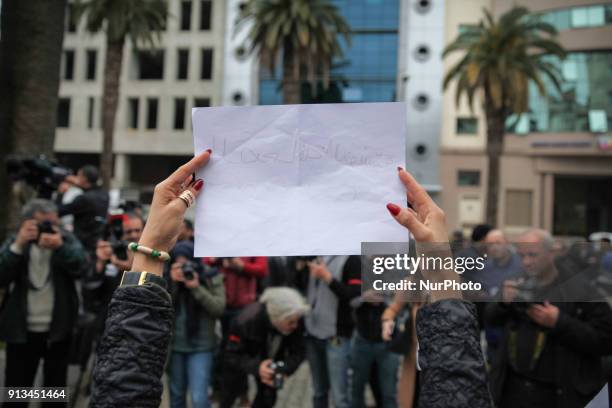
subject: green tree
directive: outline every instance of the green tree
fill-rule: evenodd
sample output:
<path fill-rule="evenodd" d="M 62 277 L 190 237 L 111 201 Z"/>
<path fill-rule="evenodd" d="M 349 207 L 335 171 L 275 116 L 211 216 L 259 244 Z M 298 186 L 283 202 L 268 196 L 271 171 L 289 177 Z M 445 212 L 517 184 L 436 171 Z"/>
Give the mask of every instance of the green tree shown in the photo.
<path fill-rule="evenodd" d="M 308 80 L 316 90 L 317 77 L 321 76 L 324 89 L 328 88 L 331 63 L 333 58 L 342 56 L 342 51 L 338 35 L 342 36 L 348 45 L 350 41 L 350 27 L 334 5 L 328 0 L 249 0 L 244 7 L 238 20 L 238 26 L 247 21 L 252 23 L 248 36 L 250 51 L 256 53 L 263 64 L 274 74 L 277 61 L 282 58 L 283 75 L 282 82 L 283 101 L 288 104 L 301 102 L 301 83 L 303 78 Z"/>
<path fill-rule="evenodd" d="M 115 120 L 118 103 L 120 79 L 123 59 L 123 50 L 126 39 L 130 39 L 135 48 L 142 44 L 154 46 L 165 27 L 168 14 L 167 0 L 76 0 L 75 9 L 78 16 L 85 19 L 87 30 L 94 33 L 104 30 L 106 34 L 106 53 L 104 75 L 102 110 L 103 145 L 100 163 L 100 169 L 103 185 L 109 188 L 112 173 L 113 153 L 113 140 Z"/>
<path fill-rule="evenodd" d="M 510 116 L 520 114 L 528 110 L 529 82 L 534 83 L 541 94 L 546 94 L 545 78 L 549 79 L 556 88 L 560 90 L 560 75 L 554 64 L 545 56 L 565 57 L 565 51 L 558 43 L 555 38 L 557 31 L 552 25 L 539 21 L 524 7 L 515 7 L 504 14 L 496 21 L 488 11 L 484 11 L 485 17 L 478 26 L 461 33 L 444 51 L 443 56 L 456 51 L 465 52 L 459 62 L 449 69 L 444 78 L 444 89 L 453 81 L 457 81 L 456 104 L 458 105 L 462 95 L 467 95 L 469 105 L 472 110 L 474 97 L 478 93 L 482 96 L 483 108 L 486 117 L 488 169 L 486 222 L 492 225 L 497 225 L 500 167 L 500 157 L 502 153 L 506 122 Z"/>
<path fill-rule="evenodd" d="M 61 54 L 65 23 L 66 0 L 2 0 L 0 44 L 0 196 L 4 202 L 0 206 L 0 239 L 7 231 L 16 227 L 19 221 L 19 208 L 21 204 L 15 195 L 13 187 L 6 178 L 5 159 L 9 154 L 22 158 L 42 154 L 52 157 L 57 116 L 57 112 Z"/>

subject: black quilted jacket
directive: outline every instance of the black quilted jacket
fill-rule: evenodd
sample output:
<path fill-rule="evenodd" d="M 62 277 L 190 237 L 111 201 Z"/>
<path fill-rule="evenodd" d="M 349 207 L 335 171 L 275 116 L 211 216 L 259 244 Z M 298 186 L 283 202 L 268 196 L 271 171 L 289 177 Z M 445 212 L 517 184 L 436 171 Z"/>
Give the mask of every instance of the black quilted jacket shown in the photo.
<path fill-rule="evenodd" d="M 462 407 L 477 408 L 492 407 L 492 400 L 488 388 L 487 375 L 479 340 L 479 333 L 475 306 L 471 303 L 455 299 L 447 299 L 420 308 L 417 314 L 416 327 L 418 342 L 418 360 L 421 371 L 421 388 L 419 392 L 419 407 L 428 408 L 455 408 Z"/>
<path fill-rule="evenodd" d="M 155 284 L 120 287 L 115 291 L 109 307 L 105 330 L 97 351 L 97 359 L 93 376 L 94 383 L 89 407 L 136 407 L 141 408 L 152 407 L 159 408 L 163 389 L 161 379 L 172 333 L 173 313 L 171 298 L 165 289 Z"/>

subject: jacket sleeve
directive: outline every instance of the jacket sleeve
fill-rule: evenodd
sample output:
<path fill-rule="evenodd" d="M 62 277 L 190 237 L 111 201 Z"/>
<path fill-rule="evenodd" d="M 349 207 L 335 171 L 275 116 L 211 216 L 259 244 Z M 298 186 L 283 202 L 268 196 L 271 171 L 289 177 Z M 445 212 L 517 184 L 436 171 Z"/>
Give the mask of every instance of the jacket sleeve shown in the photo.
<path fill-rule="evenodd" d="M 242 258 L 244 264 L 243 273 L 250 275 L 255 277 L 262 278 L 266 277 L 268 272 L 268 265 L 266 257 L 254 257 L 252 258 Z"/>
<path fill-rule="evenodd" d="M 210 288 L 206 288 L 201 285 L 196 288 L 191 289 L 191 293 L 198 303 L 201 304 L 210 315 L 217 318 L 222 316 L 225 308 L 225 289 L 222 275 L 218 274 L 212 278 Z"/>
<path fill-rule="evenodd" d="M 173 310 L 170 296 L 166 290 L 154 283 L 145 285 L 120 287 L 116 290 L 110 303 L 105 329 L 97 350 L 97 358 L 93 376 L 93 389 L 90 407 L 144 407 L 158 408 L 161 402 L 162 388 L 161 378 L 169 347 L 173 322 Z"/>
<path fill-rule="evenodd" d="M 20 263 L 24 261 L 24 256 L 16 253 L 11 250 L 10 247 L 13 242 L 13 239 L 7 239 L 0 249 L 0 287 L 6 287 L 11 284 L 15 280 L 22 269 L 20 267 Z"/>
<path fill-rule="evenodd" d="M 336 296 L 341 300 L 349 302 L 361 294 L 361 286 L 362 282 L 361 277 L 361 262 L 359 256 L 350 256 L 343 268 L 342 278 L 341 282 L 334 278 L 329 284 L 329 287 Z"/>
<path fill-rule="evenodd" d="M 58 270 L 61 270 L 75 278 L 80 277 L 83 266 L 87 260 L 85 251 L 79 240 L 73 235 L 69 233 L 63 233 L 62 236 L 64 243 L 54 254 L 53 260 Z"/>
<path fill-rule="evenodd" d="M 479 340 L 478 324 L 474 304 L 457 299 L 446 299 L 423 307 L 418 310 L 416 325 L 418 344 L 418 362 L 421 369 L 421 388 L 419 396 L 419 407 L 437 408 L 450 407 L 493 407 L 487 383 L 487 375 Z"/>
<path fill-rule="evenodd" d="M 612 312 L 607 303 L 594 303 L 578 303 L 576 306 L 582 309 L 582 316 L 580 319 L 560 311 L 557 323 L 550 333 L 562 343 L 580 354 L 598 356 L 611 352 L 612 342 Z"/>

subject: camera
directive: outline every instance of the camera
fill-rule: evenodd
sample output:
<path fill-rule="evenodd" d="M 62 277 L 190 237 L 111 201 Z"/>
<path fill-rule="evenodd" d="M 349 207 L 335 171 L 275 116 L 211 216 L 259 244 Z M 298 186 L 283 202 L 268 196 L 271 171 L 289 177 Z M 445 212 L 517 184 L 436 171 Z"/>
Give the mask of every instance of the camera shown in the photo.
<path fill-rule="evenodd" d="M 128 259 L 128 243 L 122 239 L 123 235 L 123 213 L 110 215 L 104 229 L 103 239 L 110 242 L 114 254 L 119 260 L 124 260 Z"/>
<path fill-rule="evenodd" d="M 285 363 L 282 361 L 278 361 L 270 363 L 269 368 L 274 371 L 273 378 L 273 384 L 274 388 L 279 389 L 283 388 L 284 383 L 285 369 Z"/>
<path fill-rule="evenodd" d="M 513 306 L 517 309 L 521 311 L 526 310 L 530 306 L 534 304 L 542 304 L 542 302 L 537 300 L 537 292 L 540 286 L 534 278 L 530 278 L 516 285 L 517 293 L 513 301 Z"/>
<path fill-rule="evenodd" d="M 52 234 L 56 233 L 55 228 L 54 230 L 52 222 L 46 220 L 39 223 L 38 224 L 38 236 L 35 241 L 36 243 L 40 239 L 40 235 L 43 233 L 47 233 Z"/>
<path fill-rule="evenodd" d="M 186 261 L 182 266 L 183 277 L 187 280 L 192 280 L 196 274 L 200 278 L 204 270 L 204 266 L 200 263 L 190 261 Z"/>
<path fill-rule="evenodd" d="M 6 162 L 6 169 L 9 180 L 14 181 L 22 181 L 36 190 L 39 197 L 44 198 L 51 198 L 53 193 L 68 175 L 72 174 L 72 170 L 66 167 L 60 165 L 48 159 L 43 154 L 37 157 L 21 159 L 14 157 L 8 158 Z"/>

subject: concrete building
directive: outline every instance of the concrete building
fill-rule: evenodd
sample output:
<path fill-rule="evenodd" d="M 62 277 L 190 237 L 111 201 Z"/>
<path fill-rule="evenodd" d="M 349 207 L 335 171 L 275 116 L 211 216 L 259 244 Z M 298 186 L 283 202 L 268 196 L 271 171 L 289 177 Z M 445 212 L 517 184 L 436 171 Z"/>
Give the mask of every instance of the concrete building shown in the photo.
<path fill-rule="evenodd" d="M 553 61 L 563 73 L 562 93 L 558 93 L 547 83 L 550 93 L 547 98 L 538 95 L 534 88 L 530 90 L 530 109 L 506 137 L 501 167 L 498 226 L 510 233 L 516 233 L 533 226 L 545 228 L 558 236 L 585 236 L 593 231 L 612 231 L 612 76 L 612 3 L 598 0 L 474 0 L 446 1 L 445 42 L 450 43 L 462 29 L 479 22 L 484 6 L 498 16 L 515 5 L 524 5 L 560 30 L 559 41 L 570 53 L 563 62 Z M 443 188 L 440 199 L 451 227 L 467 229 L 483 221 L 485 210 L 487 163 L 485 152 L 485 120 L 479 101 L 474 102 L 475 112 L 470 111 L 465 100 L 455 107 L 455 85 L 444 94 L 441 140 L 441 181 Z M 446 71 L 460 56 L 457 52 L 443 62 Z"/>
<path fill-rule="evenodd" d="M 155 183 L 162 179 L 193 153 L 190 112 L 192 107 L 218 105 L 223 102 L 222 79 L 224 68 L 224 43 L 226 27 L 226 13 L 225 2 L 217 0 L 170 0 L 167 26 L 154 50 L 143 46 L 137 49 L 127 40 L 124 52 L 114 139 L 115 162 L 113 185 L 122 188 L 122 194 L 136 200 L 139 192 L 145 192 L 141 199 L 148 200 Z M 83 25 L 70 24 L 67 19 L 61 71 L 60 98 L 55 146 L 58 157 L 66 164 L 76 167 L 84 163 L 97 163 L 102 144 L 101 117 L 102 88 L 104 75 L 105 36 L 101 34 L 92 35 L 86 32 Z"/>

